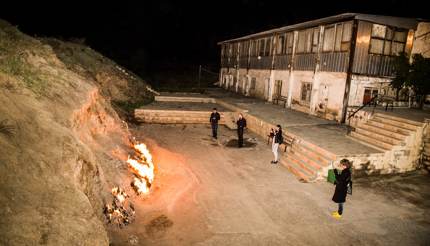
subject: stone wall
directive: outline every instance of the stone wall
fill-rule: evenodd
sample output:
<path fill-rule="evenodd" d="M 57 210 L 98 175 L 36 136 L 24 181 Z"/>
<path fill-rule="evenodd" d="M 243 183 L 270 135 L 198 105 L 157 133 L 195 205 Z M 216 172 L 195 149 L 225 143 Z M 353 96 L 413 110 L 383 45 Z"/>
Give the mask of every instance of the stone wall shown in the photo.
<path fill-rule="evenodd" d="M 424 129 L 428 129 L 429 123 L 424 123 L 422 127 L 420 127 L 405 138 L 404 144 L 394 146 L 392 149 L 381 154 L 357 155 L 358 156 L 350 155 L 346 157 L 353 161 L 354 169 L 361 174 L 383 174 L 403 172 L 415 170 L 419 166 L 423 147 L 423 143 Z M 372 112 L 360 111 L 349 121 L 350 126 L 354 127 L 367 121 L 372 118 Z M 338 160 L 343 159 L 342 155 Z"/>
<path fill-rule="evenodd" d="M 135 109 L 135 119 L 139 122 L 149 123 L 168 124 L 209 124 L 209 118 L 212 112 L 210 111 L 196 111 L 174 110 L 162 110 L 140 109 Z M 221 118 L 219 123 L 224 125 L 231 126 L 232 116 L 232 112 L 220 112 Z"/>

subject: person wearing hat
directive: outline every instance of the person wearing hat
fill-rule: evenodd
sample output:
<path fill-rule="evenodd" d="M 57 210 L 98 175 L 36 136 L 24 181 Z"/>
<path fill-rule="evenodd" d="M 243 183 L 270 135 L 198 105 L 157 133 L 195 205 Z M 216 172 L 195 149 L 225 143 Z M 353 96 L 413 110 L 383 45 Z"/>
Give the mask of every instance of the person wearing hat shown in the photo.
<path fill-rule="evenodd" d="M 218 122 L 220 119 L 220 115 L 217 111 L 217 108 L 213 108 L 213 112 L 211 114 L 210 118 L 210 122 L 212 130 L 212 137 L 216 139 L 217 139 L 217 136 Z"/>

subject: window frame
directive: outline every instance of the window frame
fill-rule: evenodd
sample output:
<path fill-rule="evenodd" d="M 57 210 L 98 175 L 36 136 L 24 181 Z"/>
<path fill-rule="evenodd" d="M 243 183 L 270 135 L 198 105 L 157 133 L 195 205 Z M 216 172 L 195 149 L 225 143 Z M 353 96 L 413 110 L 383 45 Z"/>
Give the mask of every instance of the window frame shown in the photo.
<path fill-rule="evenodd" d="M 311 82 L 303 82 L 302 80 L 301 84 L 300 97 L 300 101 L 305 104 L 309 106 L 312 99 L 312 87 L 313 87 Z M 304 93 L 303 87 L 304 88 L 306 87 L 310 87 L 305 90 L 309 92 L 309 99 L 308 101 L 307 98 L 303 99 Z M 308 95 L 308 94 L 306 94 L 306 98 Z"/>
<path fill-rule="evenodd" d="M 407 29 L 398 28 L 390 26 L 372 23 L 372 27 L 371 31 L 369 44 L 368 51 L 369 54 L 373 55 L 388 56 L 393 57 L 398 56 L 400 52 L 401 53 L 406 51 L 407 37 L 408 39 L 409 30 Z M 373 29 L 375 25 L 384 26 L 385 28 L 384 38 L 380 37 L 374 36 Z M 378 40 L 382 42 L 382 47 L 380 52 L 378 52 L 372 51 L 372 43 L 376 41 L 373 40 Z M 394 55 L 393 50 L 394 44 L 399 45 L 397 44 L 401 44 L 403 47 L 401 51 L 395 54 Z M 404 41 L 401 41 L 395 40 L 396 34 L 397 33 L 404 33 Z M 388 54 L 386 54 L 386 46 L 389 42 L 390 48 Z M 387 37 L 387 33 L 391 32 L 391 37 Z"/>
<path fill-rule="evenodd" d="M 312 28 L 303 29 L 298 31 L 298 35 L 296 47 L 296 54 L 313 54 L 318 53 L 319 38 L 319 34 L 320 32 L 319 27 L 310 27 Z M 301 52 L 300 47 L 300 43 L 302 38 L 304 38 L 303 49 Z M 318 43 L 314 44 L 315 39 L 314 41 L 315 35 L 314 37 L 315 30 L 318 34 L 317 35 L 317 42 Z M 314 46 L 316 47 L 316 51 L 314 51 Z"/>

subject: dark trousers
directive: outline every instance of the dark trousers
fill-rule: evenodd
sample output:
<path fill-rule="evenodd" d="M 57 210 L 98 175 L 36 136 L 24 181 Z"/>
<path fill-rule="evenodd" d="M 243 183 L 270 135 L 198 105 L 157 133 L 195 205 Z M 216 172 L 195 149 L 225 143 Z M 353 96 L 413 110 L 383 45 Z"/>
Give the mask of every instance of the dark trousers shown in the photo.
<path fill-rule="evenodd" d="M 238 146 L 241 147 L 243 146 L 243 134 L 244 130 L 243 128 L 239 128 L 237 129 L 238 135 Z"/>
<path fill-rule="evenodd" d="M 212 130 L 212 136 L 215 138 L 217 138 L 217 132 L 218 124 L 211 124 Z"/>
<path fill-rule="evenodd" d="M 343 212 L 343 203 L 338 203 L 338 212 L 341 216 Z"/>

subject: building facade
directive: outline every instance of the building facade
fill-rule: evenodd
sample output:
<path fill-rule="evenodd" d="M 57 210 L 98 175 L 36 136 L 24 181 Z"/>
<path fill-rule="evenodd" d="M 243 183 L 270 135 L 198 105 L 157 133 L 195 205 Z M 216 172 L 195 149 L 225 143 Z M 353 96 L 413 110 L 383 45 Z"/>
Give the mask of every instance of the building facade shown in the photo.
<path fill-rule="evenodd" d="M 395 91 L 391 89 L 389 85 L 394 73 L 394 57 L 403 52 L 409 55 L 428 52 L 430 46 L 428 40 L 418 42 L 420 47 L 414 47 L 414 42 L 420 38 L 417 34 L 426 33 L 429 27 L 429 23 L 421 22 L 417 19 L 348 13 L 270 30 L 218 43 L 221 47 L 221 59 L 220 86 L 244 95 L 256 97 L 271 101 L 276 98 L 285 100 L 287 107 L 331 120 L 344 121 L 346 117 L 346 111 L 349 106 L 359 106 L 369 101 L 375 94 L 394 95 Z"/>

